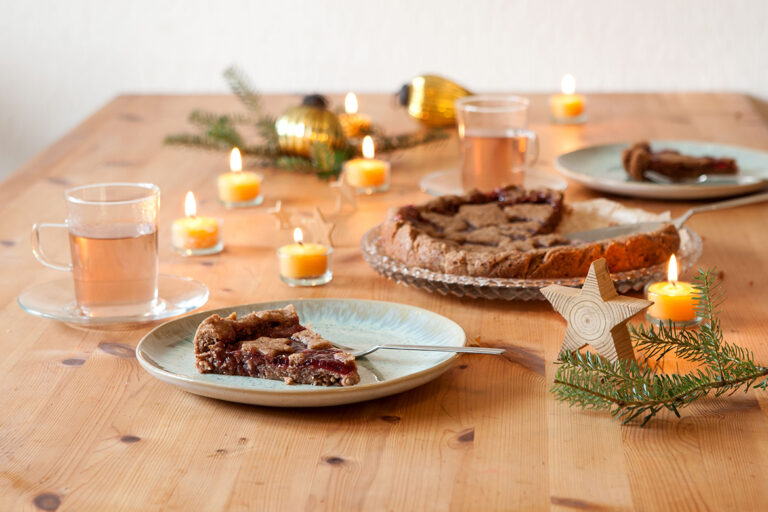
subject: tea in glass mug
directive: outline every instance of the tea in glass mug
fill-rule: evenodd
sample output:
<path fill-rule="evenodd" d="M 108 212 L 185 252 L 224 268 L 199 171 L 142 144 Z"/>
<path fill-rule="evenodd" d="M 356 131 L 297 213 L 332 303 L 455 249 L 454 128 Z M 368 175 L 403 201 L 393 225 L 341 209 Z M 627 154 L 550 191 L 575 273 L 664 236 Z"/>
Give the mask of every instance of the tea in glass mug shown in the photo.
<path fill-rule="evenodd" d="M 527 129 L 528 100 L 518 96 L 484 95 L 466 97 L 456 101 L 457 116 L 461 157 L 461 169 L 462 185 L 465 190 L 478 189 L 487 191 L 508 185 L 523 185 L 525 168 L 536 163 L 538 155 L 538 140 L 535 133 Z"/>
<path fill-rule="evenodd" d="M 32 231 L 33 253 L 41 263 L 51 268 L 72 272 L 77 308 L 82 315 L 100 318 L 152 314 L 160 307 L 157 290 L 158 270 L 158 233 L 159 187 L 143 183 L 107 183 L 77 187 L 66 191 L 67 217 L 65 224 L 40 223 L 34 226 Z M 52 262 L 44 253 L 40 244 L 40 231 L 45 228 L 63 228 L 68 230 L 71 263 L 63 265 Z"/>

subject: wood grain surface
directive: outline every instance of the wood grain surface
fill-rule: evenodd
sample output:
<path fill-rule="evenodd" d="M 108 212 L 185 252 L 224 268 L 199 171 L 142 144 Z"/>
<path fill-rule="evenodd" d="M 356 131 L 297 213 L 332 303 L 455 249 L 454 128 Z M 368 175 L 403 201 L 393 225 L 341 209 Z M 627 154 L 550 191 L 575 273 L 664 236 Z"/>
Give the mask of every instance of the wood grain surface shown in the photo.
<path fill-rule="evenodd" d="M 278 199 L 291 211 L 334 210 L 334 195 L 328 185 L 312 176 L 265 170 L 263 206 L 228 212 L 217 204 L 214 177 L 227 169 L 227 154 L 162 145 L 165 134 L 190 129 L 186 117 L 194 107 L 230 113 L 241 107 L 230 96 L 120 96 L 0 184 L 0 510 L 597 510 L 765 510 L 768 499 L 768 399 L 763 391 L 702 400 L 677 419 L 664 414 L 644 428 L 620 426 L 605 414 L 574 410 L 554 401 L 548 391 L 566 322 L 548 304 L 458 299 L 409 288 L 381 278 L 365 263 L 357 246 L 362 233 L 382 220 L 388 207 L 428 199 L 415 185 L 426 173 L 458 165 L 456 141 L 402 153 L 394 158 L 390 193 L 358 199 L 358 212 L 334 217 L 335 275 L 332 284 L 314 289 L 292 289 L 279 282 L 275 248 L 290 239 L 290 230 L 279 231 L 267 211 Z M 463 356 L 453 368 L 430 384 L 396 396 L 350 406 L 308 410 L 253 407 L 200 398 L 152 378 L 139 367 L 132 350 L 150 327 L 120 332 L 78 330 L 23 313 L 15 299 L 27 287 L 63 276 L 36 263 L 30 251 L 29 230 L 33 222 L 64 219 L 63 191 L 73 185 L 117 180 L 154 182 L 162 190 L 160 252 L 161 272 L 189 276 L 205 282 L 212 292 L 207 308 L 286 298 L 345 297 L 394 301 L 427 308 L 459 322 L 473 344 L 508 348 L 504 358 Z M 556 155 L 589 144 L 652 137 L 701 139 L 768 149 L 768 129 L 748 98 L 734 94 L 607 94 L 589 96 L 589 122 L 581 127 L 548 124 L 546 96 L 532 95 L 532 126 L 541 137 L 540 169 L 551 172 Z M 758 360 L 768 363 L 768 259 L 766 227 L 767 204 L 693 217 L 689 225 L 705 239 L 701 265 L 721 268 L 729 297 L 722 319 L 728 339 L 753 349 Z M 198 196 L 200 213 L 224 218 L 225 252 L 215 257 L 184 258 L 170 252 L 170 223 L 183 212 L 183 194 L 190 189 Z M 388 95 L 360 95 L 361 110 L 394 133 L 415 127 Z M 619 199 L 628 206 L 681 214 L 690 204 Z M 266 106 L 273 114 L 298 101 L 296 96 L 268 96 Z M 571 182 L 567 200 L 597 197 L 593 193 Z"/>

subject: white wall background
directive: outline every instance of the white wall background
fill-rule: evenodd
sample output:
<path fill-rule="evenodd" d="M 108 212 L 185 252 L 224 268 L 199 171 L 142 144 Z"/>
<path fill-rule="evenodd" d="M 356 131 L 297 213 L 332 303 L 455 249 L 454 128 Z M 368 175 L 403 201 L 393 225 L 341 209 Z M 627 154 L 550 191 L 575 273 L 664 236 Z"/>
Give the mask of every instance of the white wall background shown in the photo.
<path fill-rule="evenodd" d="M 768 1 L 764 0 L 516 0 L 421 0 L 276 0 L 265 2 L 242 0 L 123 0 L 0 0 L 0 177 L 5 176 L 119 92 L 225 92 L 220 71 L 235 62 L 251 74 L 262 91 L 393 91 L 411 76 L 430 71 L 445 74 L 475 90 L 544 91 L 555 89 L 564 71 L 575 73 L 581 91 L 722 90 L 745 92 L 768 100 Z"/>

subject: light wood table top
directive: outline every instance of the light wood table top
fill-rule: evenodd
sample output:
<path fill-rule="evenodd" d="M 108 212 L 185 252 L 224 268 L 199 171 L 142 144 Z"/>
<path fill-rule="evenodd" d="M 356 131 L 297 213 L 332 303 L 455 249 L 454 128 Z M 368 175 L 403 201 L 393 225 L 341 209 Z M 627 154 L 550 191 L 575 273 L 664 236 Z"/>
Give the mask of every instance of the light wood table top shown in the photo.
<path fill-rule="evenodd" d="M 408 288 L 382 278 L 365 263 L 359 251 L 360 235 L 383 219 L 387 207 L 428 199 L 416 186 L 424 174 L 458 165 L 456 142 L 401 153 L 393 162 L 393 185 L 389 193 L 360 199 L 357 213 L 337 219 L 334 282 L 316 289 L 291 289 L 279 281 L 274 249 L 291 236 L 278 230 L 266 210 L 280 198 L 288 209 L 333 208 L 334 197 L 327 184 L 311 176 L 266 169 L 263 207 L 228 212 L 217 204 L 214 177 L 227 169 L 227 154 L 162 145 L 165 134 L 192 129 L 185 120 L 194 107 L 230 113 L 241 107 L 231 96 L 123 96 L 116 98 L 0 185 L 0 304 L 0 510 L 316 510 L 764 510 L 768 501 L 768 399 L 763 391 L 701 401 L 676 419 L 665 413 L 644 428 L 622 426 L 607 415 L 574 410 L 554 401 L 548 390 L 566 324 L 548 304 L 459 299 Z M 132 350 L 150 327 L 121 332 L 78 330 L 24 313 L 15 302 L 18 294 L 30 285 L 63 277 L 37 263 L 30 252 L 29 229 L 34 222 L 64 219 L 63 191 L 71 186 L 106 181 L 150 181 L 162 190 L 160 253 L 161 272 L 189 276 L 205 282 L 212 293 L 206 309 L 267 300 L 323 297 L 376 299 L 416 305 L 452 318 L 464 328 L 471 343 L 508 348 L 505 358 L 465 356 L 439 379 L 412 391 L 366 403 L 322 409 L 278 409 L 226 403 L 189 394 L 153 378 L 140 367 Z M 555 155 L 589 144 L 651 137 L 702 139 L 768 149 L 768 129 L 746 97 L 733 94 L 610 94 L 589 96 L 589 122 L 582 127 L 549 125 L 545 95 L 533 95 L 532 126 L 541 138 L 540 169 L 552 172 Z M 705 239 L 701 265 L 722 268 L 729 297 L 722 319 L 728 339 L 753 350 L 758 361 L 768 362 L 768 254 L 766 240 L 767 204 L 693 217 L 689 225 Z M 215 257 L 183 258 L 170 251 L 170 223 L 182 213 L 183 194 L 195 190 L 202 212 L 224 218 L 226 251 Z M 361 108 L 393 133 L 415 127 L 388 95 L 361 95 Z M 626 205 L 679 214 L 691 204 L 620 199 Z M 266 106 L 273 114 L 298 101 L 296 96 L 268 96 Z M 570 201 L 597 196 L 573 182 L 566 193 Z"/>

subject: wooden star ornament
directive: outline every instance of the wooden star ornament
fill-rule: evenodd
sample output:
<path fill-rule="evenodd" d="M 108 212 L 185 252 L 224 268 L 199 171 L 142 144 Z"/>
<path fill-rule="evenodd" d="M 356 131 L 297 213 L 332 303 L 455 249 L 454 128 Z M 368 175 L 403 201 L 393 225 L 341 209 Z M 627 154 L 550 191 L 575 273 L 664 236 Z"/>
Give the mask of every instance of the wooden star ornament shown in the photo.
<path fill-rule="evenodd" d="M 355 195 L 355 191 L 347 181 L 344 176 L 340 176 L 337 180 L 331 182 L 330 186 L 336 194 L 336 204 L 335 213 L 341 213 L 346 203 L 350 206 L 350 212 L 356 211 L 357 207 Z"/>
<path fill-rule="evenodd" d="M 282 202 L 281 200 L 277 200 L 274 207 L 269 209 L 268 212 L 275 217 L 277 221 L 277 225 L 278 229 L 286 229 L 291 227 L 291 213 L 283 209 Z"/>
<path fill-rule="evenodd" d="M 314 206 L 313 215 L 310 219 L 306 219 L 304 223 L 311 231 L 316 240 L 330 247 L 334 246 L 332 238 L 333 231 L 335 227 L 334 223 L 327 221 L 325 217 L 317 206 Z"/>
<path fill-rule="evenodd" d="M 576 351 L 587 345 L 591 345 L 600 355 L 613 362 L 624 360 L 635 361 L 635 356 L 626 324 L 631 317 L 650 306 L 653 302 L 619 295 L 616 291 L 609 273 L 605 259 L 601 258 L 593 262 L 581 290 L 558 285 L 550 285 L 540 290 L 552 305 L 568 322 L 567 328 L 561 351 Z"/>

